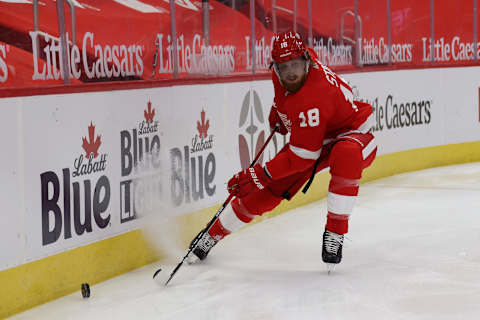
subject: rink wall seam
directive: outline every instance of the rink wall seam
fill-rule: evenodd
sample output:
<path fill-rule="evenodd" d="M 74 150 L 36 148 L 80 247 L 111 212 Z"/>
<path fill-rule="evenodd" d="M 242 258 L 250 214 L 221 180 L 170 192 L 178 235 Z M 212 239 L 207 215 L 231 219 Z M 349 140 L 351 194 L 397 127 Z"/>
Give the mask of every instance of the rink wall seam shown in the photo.
<path fill-rule="evenodd" d="M 0 282 L 3 288 L 2 301 L 0 305 L 0 319 L 4 318 L 68 294 L 78 291 L 78 299 L 81 299 L 80 288 L 81 283 L 86 282 L 92 285 L 135 269 L 158 260 L 162 258 L 162 253 L 153 249 L 144 238 L 140 230 L 136 230 L 29 263 L 0 272 Z M 370 168 L 365 170 L 362 183 L 401 173 L 435 167 L 476 161 L 480 161 L 480 141 L 446 145 L 405 151 L 379 156 Z M 261 217 L 255 219 L 254 223 L 270 218 L 289 210 L 326 197 L 329 177 L 329 173 L 325 171 L 317 175 L 309 192 L 305 195 L 299 192 L 292 201 L 283 201 L 276 209 Z M 214 206 L 178 218 L 181 226 L 182 239 L 186 247 L 189 241 L 211 218 L 219 206 Z M 92 297 L 96 296 L 94 286 L 92 292 Z"/>

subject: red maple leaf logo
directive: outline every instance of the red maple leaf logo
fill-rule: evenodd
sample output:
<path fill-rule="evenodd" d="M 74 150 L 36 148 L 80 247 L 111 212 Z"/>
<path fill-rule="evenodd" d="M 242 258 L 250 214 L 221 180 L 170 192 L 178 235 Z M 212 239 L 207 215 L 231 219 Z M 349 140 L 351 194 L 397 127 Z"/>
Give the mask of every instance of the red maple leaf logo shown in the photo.
<path fill-rule="evenodd" d="M 153 123 L 153 118 L 155 114 L 155 109 L 152 109 L 151 106 L 151 102 L 149 101 L 147 105 L 148 105 L 148 109 L 146 110 L 144 110 L 144 115 L 147 123 Z"/>
<path fill-rule="evenodd" d="M 203 110 L 202 109 L 201 116 L 201 124 L 198 120 L 197 123 L 197 128 L 200 135 L 200 138 L 205 138 L 208 136 L 207 132 L 209 128 L 209 119 L 208 121 L 207 119 L 205 123 L 205 111 Z"/>
<path fill-rule="evenodd" d="M 89 127 L 88 126 L 89 135 L 88 140 L 84 137 L 82 138 L 83 142 L 82 146 L 86 153 L 86 157 L 89 158 L 93 152 L 93 158 L 96 158 L 98 155 L 98 150 L 101 144 L 101 136 L 99 135 L 98 134 L 95 140 L 95 126 L 91 123 Z"/>

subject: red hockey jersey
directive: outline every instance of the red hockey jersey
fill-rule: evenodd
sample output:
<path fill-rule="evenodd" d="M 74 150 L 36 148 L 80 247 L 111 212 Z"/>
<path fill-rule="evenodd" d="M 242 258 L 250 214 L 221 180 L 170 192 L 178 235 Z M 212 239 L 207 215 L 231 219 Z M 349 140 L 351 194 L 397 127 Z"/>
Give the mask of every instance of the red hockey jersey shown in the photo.
<path fill-rule="evenodd" d="M 291 134 L 288 149 L 280 153 L 270 161 L 266 163 L 266 169 L 274 179 L 279 179 L 297 172 L 307 170 L 321 154 L 322 147 L 335 139 L 352 132 L 358 132 L 367 133 L 373 125 L 372 105 L 358 101 L 354 101 L 351 87 L 342 78 L 316 60 L 312 60 L 304 86 L 295 93 L 289 93 L 281 84 L 276 74 L 272 71 L 272 76 L 275 92 L 274 104 L 271 108 L 275 108 L 287 129 Z"/>

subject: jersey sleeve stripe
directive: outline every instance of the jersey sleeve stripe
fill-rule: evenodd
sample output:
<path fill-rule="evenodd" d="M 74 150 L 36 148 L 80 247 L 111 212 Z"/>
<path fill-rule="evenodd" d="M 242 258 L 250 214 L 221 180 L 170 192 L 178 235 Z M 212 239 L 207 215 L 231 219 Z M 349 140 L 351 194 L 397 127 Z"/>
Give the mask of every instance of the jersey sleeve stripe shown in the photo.
<path fill-rule="evenodd" d="M 377 147 L 375 139 L 374 138 L 367 144 L 368 145 L 364 147 L 362 151 L 363 159 L 366 159 Z"/>
<path fill-rule="evenodd" d="M 312 151 L 294 146 L 290 144 L 290 149 L 293 153 L 299 157 L 304 159 L 308 159 L 315 160 L 319 158 L 321 153 L 322 148 L 316 151 Z"/>

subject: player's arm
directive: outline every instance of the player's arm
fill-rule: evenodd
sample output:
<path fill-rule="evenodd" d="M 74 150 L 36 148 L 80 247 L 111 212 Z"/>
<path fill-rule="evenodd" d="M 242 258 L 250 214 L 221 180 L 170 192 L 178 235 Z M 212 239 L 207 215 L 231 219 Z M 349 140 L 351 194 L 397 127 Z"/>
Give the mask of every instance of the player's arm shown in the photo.
<path fill-rule="evenodd" d="M 299 120 L 294 122 L 292 126 L 290 141 L 287 150 L 278 154 L 263 167 L 259 164 L 254 165 L 233 176 L 228 183 L 228 191 L 233 194 L 241 198 L 256 190 L 261 190 L 268 186 L 273 180 L 280 179 L 289 175 L 306 170 L 313 165 L 320 156 L 322 148 L 322 143 L 325 132 L 325 128 L 324 121 L 320 121 L 320 113 L 318 108 L 312 108 L 307 111 L 309 113 L 301 112 L 298 114 Z"/>
<path fill-rule="evenodd" d="M 298 172 L 304 171 L 311 167 L 320 156 L 322 149 L 324 136 L 326 129 L 326 121 L 321 119 L 322 117 L 319 107 L 304 108 L 293 117 L 292 124 L 290 140 L 288 148 L 285 152 L 281 152 L 265 165 L 265 171 L 274 179 L 279 179 Z"/>

